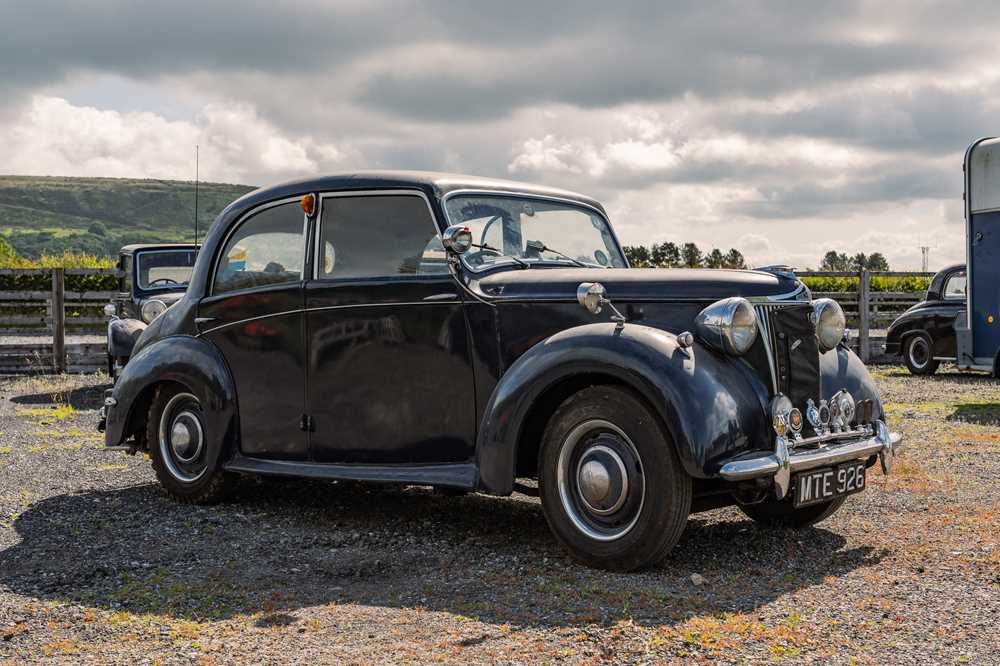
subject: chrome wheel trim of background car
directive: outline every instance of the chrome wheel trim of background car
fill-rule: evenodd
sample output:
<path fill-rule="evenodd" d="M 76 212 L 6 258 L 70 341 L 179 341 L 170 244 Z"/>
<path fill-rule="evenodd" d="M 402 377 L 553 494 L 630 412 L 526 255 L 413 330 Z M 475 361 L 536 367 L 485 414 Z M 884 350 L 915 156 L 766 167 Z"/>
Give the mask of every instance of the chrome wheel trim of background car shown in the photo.
<path fill-rule="evenodd" d="M 163 410 L 160 418 L 158 443 L 163 461 L 171 475 L 184 483 L 193 483 L 202 477 L 207 470 L 204 428 L 199 414 L 200 404 L 195 396 L 189 393 L 183 392 L 172 397 Z"/>
<path fill-rule="evenodd" d="M 918 369 L 923 369 L 927 366 L 931 359 L 931 351 L 927 339 L 921 335 L 917 335 L 911 340 L 907 346 L 907 352 L 910 361 L 913 366 Z"/>
<path fill-rule="evenodd" d="M 604 419 L 591 419 L 578 425 L 568 434 L 561 447 L 557 465 L 557 483 L 562 507 L 576 528 L 588 537 L 598 541 L 612 541 L 623 537 L 636 525 L 644 503 L 645 481 L 641 460 L 634 444 L 621 428 Z"/>

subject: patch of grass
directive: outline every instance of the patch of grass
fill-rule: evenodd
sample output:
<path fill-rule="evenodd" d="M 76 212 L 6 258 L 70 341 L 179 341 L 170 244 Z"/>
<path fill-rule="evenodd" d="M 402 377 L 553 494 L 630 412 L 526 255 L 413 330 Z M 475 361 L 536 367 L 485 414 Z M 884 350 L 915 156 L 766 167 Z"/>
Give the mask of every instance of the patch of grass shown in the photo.
<path fill-rule="evenodd" d="M 34 407 L 28 408 L 20 407 L 15 410 L 17 415 L 28 418 L 41 425 L 51 425 L 58 421 L 63 421 L 72 416 L 77 415 L 77 410 L 70 404 L 61 403 L 51 407 Z"/>
<path fill-rule="evenodd" d="M 946 418 L 950 421 L 955 421 L 967 423 L 973 423 L 985 425 L 1000 425 L 1000 403 L 967 402 L 958 404 L 955 408 L 954 412 Z"/>

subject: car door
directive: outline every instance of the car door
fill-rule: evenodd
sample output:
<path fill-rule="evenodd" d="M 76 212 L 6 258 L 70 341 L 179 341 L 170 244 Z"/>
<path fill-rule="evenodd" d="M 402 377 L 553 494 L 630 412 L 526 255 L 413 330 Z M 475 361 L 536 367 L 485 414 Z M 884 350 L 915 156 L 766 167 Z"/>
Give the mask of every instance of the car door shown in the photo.
<path fill-rule="evenodd" d="M 303 279 L 306 261 L 306 220 L 297 198 L 268 204 L 249 212 L 230 232 L 215 260 L 214 278 L 208 295 L 198 305 L 198 324 L 200 333 L 219 348 L 225 358 L 236 386 L 241 453 L 248 456 L 293 460 L 308 458 L 308 439 L 303 423 L 305 400 L 305 361 L 303 295 Z"/>
<path fill-rule="evenodd" d="M 472 460 L 475 434 L 473 374 L 460 286 L 451 275 L 427 199 L 418 191 L 375 191 L 331 194 L 321 197 L 314 278 L 306 284 L 306 321 L 308 341 L 307 403 L 312 422 L 311 457 L 320 462 L 383 464 L 446 463 Z"/>
<path fill-rule="evenodd" d="M 944 281 L 939 304 L 936 309 L 937 313 L 930 325 L 934 329 L 929 331 L 934 344 L 933 355 L 937 358 L 956 358 L 956 335 L 955 326 L 957 317 L 965 311 L 966 295 L 966 272 L 964 268 L 950 273 Z"/>

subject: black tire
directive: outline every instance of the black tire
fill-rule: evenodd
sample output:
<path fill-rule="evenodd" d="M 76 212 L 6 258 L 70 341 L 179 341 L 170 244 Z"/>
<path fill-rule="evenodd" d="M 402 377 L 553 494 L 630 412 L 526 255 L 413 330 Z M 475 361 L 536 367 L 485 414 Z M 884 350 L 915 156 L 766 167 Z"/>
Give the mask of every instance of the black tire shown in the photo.
<path fill-rule="evenodd" d="M 775 526 L 796 529 L 801 529 L 817 524 L 834 514 L 844 503 L 847 498 L 843 497 L 834 500 L 797 509 L 793 507 L 791 500 L 778 501 L 773 499 L 769 499 L 757 504 L 747 505 L 738 505 L 742 512 L 759 524 L 766 526 Z"/>
<path fill-rule="evenodd" d="M 686 525 L 691 505 L 692 483 L 677 457 L 673 442 L 655 414 L 632 391 L 614 386 L 594 386 L 575 393 L 556 410 L 546 427 L 539 453 L 539 489 L 544 515 L 555 537 L 575 559 L 590 566 L 617 571 L 632 571 L 656 564 L 676 545 Z"/>
<path fill-rule="evenodd" d="M 935 373 L 941 363 L 933 358 L 933 345 L 929 336 L 925 333 L 917 333 L 907 338 L 903 345 L 903 359 L 911 374 L 920 376 L 931 375 Z"/>
<path fill-rule="evenodd" d="M 234 482 L 234 475 L 221 471 L 221 438 L 208 433 L 201 405 L 196 397 L 181 386 L 171 385 L 158 388 L 149 409 L 146 427 L 146 441 L 149 447 L 154 471 L 159 482 L 170 496 L 179 503 L 210 504 L 220 501 L 228 494 Z M 189 440 L 184 451 L 172 438 L 175 434 L 172 425 L 187 430 L 189 438 L 196 441 L 193 445 Z"/>

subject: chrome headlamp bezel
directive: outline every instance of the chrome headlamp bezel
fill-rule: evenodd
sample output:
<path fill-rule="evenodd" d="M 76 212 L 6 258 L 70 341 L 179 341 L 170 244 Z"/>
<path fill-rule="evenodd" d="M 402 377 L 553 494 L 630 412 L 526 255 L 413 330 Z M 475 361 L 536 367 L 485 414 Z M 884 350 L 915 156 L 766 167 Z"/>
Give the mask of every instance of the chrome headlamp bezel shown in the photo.
<path fill-rule="evenodd" d="M 166 311 L 167 307 L 163 301 L 156 299 L 149 299 L 143 303 L 140 309 L 140 314 L 142 319 L 146 324 L 150 324 L 154 319 Z"/>
<path fill-rule="evenodd" d="M 812 302 L 815 316 L 816 337 L 820 351 L 824 353 L 833 349 L 842 341 L 846 327 L 846 317 L 842 308 L 835 300 L 828 298 L 821 298 Z"/>
<path fill-rule="evenodd" d="M 713 303 L 701 311 L 695 319 L 695 329 L 701 339 L 714 348 L 729 354 L 738 356 L 746 353 L 752 346 L 756 340 L 758 332 L 758 324 L 755 310 L 749 301 L 740 297 L 731 297 Z"/>

